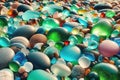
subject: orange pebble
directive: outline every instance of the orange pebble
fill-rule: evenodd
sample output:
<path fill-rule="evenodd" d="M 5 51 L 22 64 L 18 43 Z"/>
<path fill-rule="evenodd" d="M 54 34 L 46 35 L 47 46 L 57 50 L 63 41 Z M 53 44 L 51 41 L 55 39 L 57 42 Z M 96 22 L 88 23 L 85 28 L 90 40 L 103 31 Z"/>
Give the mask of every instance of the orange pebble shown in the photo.
<path fill-rule="evenodd" d="M 88 75 L 89 74 L 91 70 L 89 68 L 85 70 L 85 75 Z"/>
<path fill-rule="evenodd" d="M 11 17 L 16 17 L 18 14 L 17 10 L 13 9 L 11 9 L 8 11 L 8 15 Z"/>

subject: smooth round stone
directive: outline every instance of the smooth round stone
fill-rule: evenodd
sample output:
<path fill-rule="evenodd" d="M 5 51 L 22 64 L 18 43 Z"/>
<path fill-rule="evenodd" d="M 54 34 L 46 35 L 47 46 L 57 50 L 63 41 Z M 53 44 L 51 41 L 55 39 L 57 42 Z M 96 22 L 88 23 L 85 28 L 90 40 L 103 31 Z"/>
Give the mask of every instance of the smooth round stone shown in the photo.
<path fill-rule="evenodd" d="M 31 54 L 30 52 L 27 58 L 28 58 L 28 61 L 32 62 L 32 63 L 34 67 L 34 68 L 45 69 L 49 68 L 50 66 L 50 61 L 49 57 L 45 54 L 41 52 L 32 52 Z"/>
<path fill-rule="evenodd" d="M 91 30 L 91 33 L 100 37 L 109 37 L 111 34 L 113 30 L 112 27 L 107 21 L 103 20 L 102 22 L 102 20 L 98 22 L 94 25 L 93 26 Z"/>
<path fill-rule="evenodd" d="M 72 69 L 71 77 L 72 75 L 72 77 L 76 77 L 83 76 L 85 71 L 86 70 L 79 65 L 75 65 Z"/>
<path fill-rule="evenodd" d="M 41 34 L 34 34 L 30 39 L 30 44 L 32 48 L 36 43 L 47 43 L 47 37 L 45 35 Z"/>
<path fill-rule="evenodd" d="M 96 4 L 94 7 L 95 10 L 108 9 L 112 9 L 112 5 L 108 4 L 103 4 L 99 3 L 101 4 Z"/>
<path fill-rule="evenodd" d="M 31 7 L 27 5 L 22 4 L 18 6 L 17 9 L 18 12 L 24 12 L 28 10 L 32 10 L 32 8 Z"/>
<path fill-rule="evenodd" d="M 120 64 L 120 60 L 116 60 L 115 63 L 116 66 L 118 67 Z"/>
<path fill-rule="evenodd" d="M 36 31 L 34 27 L 29 25 L 24 25 L 26 26 L 22 26 L 15 30 L 14 34 L 13 32 L 13 37 L 20 36 L 21 36 L 25 37 L 29 39 Z M 25 33 L 24 34 L 24 32 L 25 32 Z"/>
<path fill-rule="evenodd" d="M 56 20 L 52 18 L 47 18 L 43 21 L 42 26 L 42 28 L 46 30 L 50 30 L 50 29 L 59 27 L 59 22 Z"/>
<path fill-rule="evenodd" d="M 13 50 L 10 48 L 0 48 L 0 69 L 1 69 L 8 66 L 8 63 L 11 61 L 15 54 Z"/>
<path fill-rule="evenodd" d="M 0 80 L 14 80 L 14 76 L 13 72 L 9 69 L 5 68 L 7 69 L 4 69 L 0 70 Z"/>
<path fill-rule="evenodd" d="M 54 28 L 48 31 L 47 36 L 48 40 L 54 40 L 52 41 L 57 42 L 66 41 L 68 39 L 69 35 L 67 31 L 65 29 L 61 28 Z"/>
<path fill-rule="evenodd" d="M 85 78 L 85 80 L 100 80 L 100 79 L 99 75 L 95 72 L 90 72 Z"/>
<path fill-rule="evenodd" d="M 10 43 L 11 45 L 16 44 L 16 46 L 18 42 L 19 44 L 17 45 L 23 44 L 20 46 L 24 45 L 25 47 L 29 47 L 30 45 L 30 43 L 28 39 L 27 38 L 20 36 L 19 36 L 12 38 L 10 41 Z"/>
<path fill-rule="evenodd" d="M 64 64 L 58 63 L 60 64 L 56 63 L 58 64 L 55 64 L 51 66 L 51 70 L 54 74 L 62 77 L 69 76 L 71 73 L 71 71 L 69 67 Z"/>
<path fill-rule="evenodd" d="M 10 40 L 8 38 L 4 37 L 0 37 L 0 46 L 3 47 L 8 47 L 10 44 Z"/>
<path fill-rule="evenodd" d="M 41 80 L 39 79 L 44 80 L 59 80 L 54 76 L 52 74 L 40 69 L 37 70 L 34 70 L 30 72 L 27 78 L 27 80 Z"/>
<path fill-rule="evenodd" d="M 107 79 L 112 80 L 119 80 L 119 76 L 120 76 L 119 72 L 116 66 L 108 63 L 99 63 L 95 65 L 92 69 L 92 71 L 96 72 L 99 76 L 100 78 L 100 80 L 109 80 Z"/>
<path fill-rule="evenodd" d="M 67 61 L 77 61 L 79 58 L 81 54 L 81 50 L 76 46 L 69 45 L 64 47 L 63 48 L 60 52 L 60 57 Z"/>
<path fill-rule="evenodd" d="M 24 20 L 29 21 L 30 19 L 34 19 L 39 17 L 40 15 L 40 13 L 38 12 L 33 11 L 29 10 L 26 10 L 28 11 L 24 11 L 26 12 L 22 14 L 23 21 Z M 34 16 L 29 16 L 32 15 Z"/>
<path fill-rule="evenodd" d="M 90 66 L 91 62 L 87 57 L 83 56 L 81 57 L 80 57 L 78 61 L 79 65 L 83 68 L 88 68 Z"/>
<path fill-rule="evenodd" d="M 98 49 L 101 54 L 105 57 L 110 57 L 114 55 L 118 54 L 119 50 L 119 45 L 116 43 L 110 40 L 105 40 L 103 41 L 99 44 L 99 45 Z"/>
<path fill-rule="evenodd" d="M 27 72 L 31 72 L 29 71 L 33 70 L 33 64 L 31 62 L 26 62 L 24 65 L 26 73 Z"/>

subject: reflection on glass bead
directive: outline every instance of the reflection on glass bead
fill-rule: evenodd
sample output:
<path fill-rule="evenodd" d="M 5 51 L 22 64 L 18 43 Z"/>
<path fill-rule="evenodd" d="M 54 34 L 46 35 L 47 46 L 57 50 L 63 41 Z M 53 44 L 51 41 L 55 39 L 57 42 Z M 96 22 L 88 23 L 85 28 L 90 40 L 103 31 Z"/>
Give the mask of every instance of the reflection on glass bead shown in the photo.
<path fill-rule="evenodd" d="M 91 62 L 87 57 L 83 56 L 79 58 L 78 62 L 82 68 L 88 68 L 90 66 Z"/>

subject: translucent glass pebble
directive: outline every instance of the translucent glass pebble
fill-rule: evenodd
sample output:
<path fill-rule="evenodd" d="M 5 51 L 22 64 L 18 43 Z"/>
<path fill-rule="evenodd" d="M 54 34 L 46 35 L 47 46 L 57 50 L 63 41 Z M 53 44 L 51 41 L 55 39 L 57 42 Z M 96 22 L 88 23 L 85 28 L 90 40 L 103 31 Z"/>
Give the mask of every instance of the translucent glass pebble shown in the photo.
<path fill-rule="evenodd" d="M 38 79 L 47 80 L 56 80 L 58 79 L 54 76 L 52 74 L 40 69 L 36 70 L 31 71 L 27 78 L 27 80 L 40 80 Z"/>
<path fill-rule="evenodd" d="M 30 72 L 33 68 L 33 64 L 31 62 L 27 62 L 24 64 L 25 70 L 26 72 Z"/>
<path fill-rule="evenodd" d="M 59 22 L 56 20 L 52 18 L 48 18 L 44 20 L 42 24 L 42 28 L 44 28 L 46 30 L 50 30 L 50 29 L 59 27 Z"/>
<path fill-rule="evenodd" d="M 19 51 L 20 52 L 17 52 L 13 58 L 13 61 L 15 61 L 19 62 L 20 65 L 24 65 L 25 62 L 27 62 L 27 60 L 25 56 L 26 56 L 23 52 Z"/>
<path fill-rule="evenodd" d="M 42 12 L 46 12 L 45 11 L 50 14 L 52 14 L 56 12 L 56 11 L 60 12 L 64 9 L 60 6 L 58 6 L 56 5 L 53 4 L 45 6 L 42 10 Z"/>
<path fill-rule="evenodd" d="M 56 75 L 63 77 L 69 76 L 71 73 L 71 71 L 69 67 L 67 66 L 65 66 L 67 65 L 63 63 L 65 62 L 57 62 L 57 63 L 51 66 L 51 71 Z M 59 60 L 58 59 L 58 61 L 59 61 Z"/>
<path fill-rule="evenodd" d="M 118 70 L 116 66 L 108 63 L 99 63 L 95 65 L 92 69 L 92 71 L 93 71 L 97 72 L 98 76 L 99 74 L 100 80 L 108 80 L 109 77 L 109 80 L 119 80 L 119 75 L 120 75 Z"/>
<path fill-rule="evenodd" d="M 0 37 L 0 46 L 3 47 L 8 47 L 10 44 L 10 40 L 8 38 L 4 37 Z"/>
<path fill-rule="evenodd" d="M 112 28 L 110 24 L 109 24 L 105 21 L 101 21 L 97 23 L 92 27 L 91 32 L 91 33 L 96 35 L 100 37 L 109 37 L 112 31 Z"/>
<path fill-rule="evenodd" d="M 116 12 L 115 14 L 115 11 L 111 10 L 109 10 L 106 12 L 106 16 L 109 18 L 113 18 L 111 17 L 115 16 Z"/>
<path fill-rule="evenodd" d="M 22 14 L 23 21 L 24 20 L 30 21 L 28 20 L 33 19 L 34 19 L 39 17 L 40 15 L 40 13 L 38 12 L 33 11 L 29 10 L 26 11 L 26 12 Z M 33 16 L 30 16 L 31 15 Z"/>
<path fill-rule="evenodd" d="M 20 67 L 20 66 L 19 62 L 15 61 L 11 61 L 9 64 L 10 71 L 11 70 L 14 72 L 18 72 L 18 71 Z"/>
<path fill-rule="evenodd" d="M 88 68 L 90 66 L 91 62 L 87 57 L 83 56 L 79 58 L 78 62 L 82 68 Z"/>
<path fill-rule="evenodd" d="M 63 48 L 60 52 L 60 54 L 61 58 L 65 59 L 67 61 L 77 61 L 79 58 L 81 54 L 81 51 L 77 46 L 70 45 L 63 47 Z"/>

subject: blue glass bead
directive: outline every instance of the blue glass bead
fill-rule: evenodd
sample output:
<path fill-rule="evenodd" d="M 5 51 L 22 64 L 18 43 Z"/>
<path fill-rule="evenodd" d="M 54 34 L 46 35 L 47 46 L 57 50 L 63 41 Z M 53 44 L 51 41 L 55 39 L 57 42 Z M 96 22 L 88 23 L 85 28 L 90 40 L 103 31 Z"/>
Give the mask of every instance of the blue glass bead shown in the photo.
<path fill-rule="evenodd" d="M 86 28 L 88 26 L 88 22 L 86 20 L 79 18 L 78 20 L 80 24 L 84 26 Z"/>
<path fill-rule="evenodd" d="M 120 47 L 120 38 L 118 37 L 119 38 L 114 38 L 113 41 L 116 42 Z"/>
<path fill-rule="evenodd" d="M 27 60 L 25 56 L 25 54 L 20 51 L 19 52 L 18 51 L 14 57 L 13 56 L 13 61 L 17 61 L 21 64 L 19 65 L 24 65 L 25 62 L 27 62 Z"/>
<path fill-rule="evenodd" d="M 85 52 L 84 55 L 85 56 L 91 61 L 95 61 L 95 57 L 94 54 L 93 54 L 89 52 Z"/>

